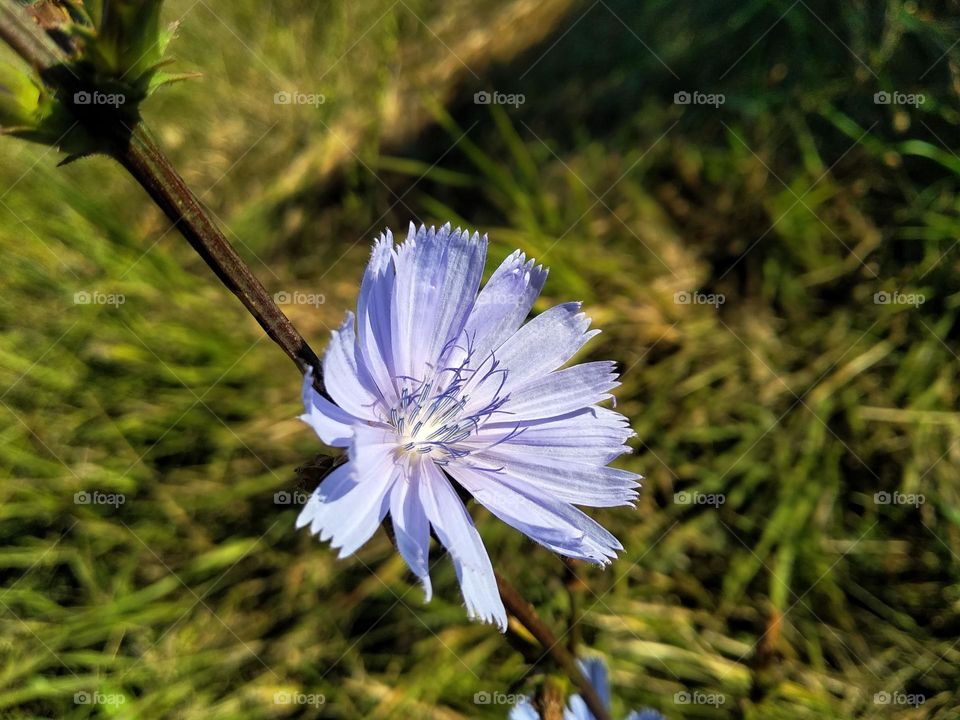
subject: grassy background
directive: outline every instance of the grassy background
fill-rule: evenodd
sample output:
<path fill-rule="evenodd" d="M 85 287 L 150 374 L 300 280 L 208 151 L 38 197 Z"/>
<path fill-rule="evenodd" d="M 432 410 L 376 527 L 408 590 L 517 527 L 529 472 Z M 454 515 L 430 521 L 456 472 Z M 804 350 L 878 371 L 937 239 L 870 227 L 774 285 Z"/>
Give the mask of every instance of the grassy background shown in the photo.
<path fill-rule="evenodd" d="M 150 101 L 145 114 L 167 148 L 271 292 L 322 294 L 323 304 L 285 307 L 318 349 L 354 299 L 371 239 L 382 227 L 451 220 L 491 233 L 491 263 L 517 246 L 552 267 L 538 310 L 578 298 L 603 330 L 582 358 L 615 358 L 624 370 L 617 403 L 639 434 L 625 465 L 649 477 L 638 507 L 592 513 L 622 539 L 626 553 L 606 572 L 581 565 L 579 642 L 609 659 L 617 714 L 647 704 L 674 718 L 960 718 L 960 458 L 958 278 L 958 17 L 953 3 L 769 1 L 453 2 L 199 2 L 174 0 L 166 15 L 184 20 L 173 50 L 179 68 L 205 74 Z M 0 716 L 14 718 L 505 717 L 506 706 L 477 704 L 474 694 L 530 692 L 526 647 L 510 648 L 492 628 L 466 623 L 450 563 L 437 557 L 434 600 L 427 606 L 383 534 L 346 562 L 292 526 L 298 508 L 274 502 L 276 492 L 313 488 L 310 472 L 296 474 L 323 448 L 297 420 L 299 380 L 292 367 L 119 168 L 97 157 L 56 169 L 57 153 L 3 138 L 0 172 L 0 472 Z M 490 557 L 562 633 L 571 611 L 561 562 L 476 508 Z M 474 105 L 480 89 L 525 94 L 520 107 Z M 681 90 L 725 94 L 721 107 L 675 105 Z M 320 107 L 274 105 L 281 90 L 324 94 Z M 919 107 L 874 104 L 879 90 L 924 94 Z M 75 492 L 123 493 L 119 506 L 75 504 Z M 277 692 L 324 695 L 324 705 L 277 705 Z M 923 494 L 919 506 L 876 503 L 877 492 Z M 876 303 L 877 292 L 923 294 L 922 305 Z M 121 305 L 74 303 L 77 292 L 123 295 Z M 677 303 L 678 292 L 723 295 L 721 306 Z M 124 695 L 120 705 L 76 703 L 77 692 Z M 723 696 L 721 705 L 676 702 L 684 691 Z M 724 496 L 720 507 L 677 501 L 694 492 Z M 895 693 L 923 695 L 917 709 Z"/>

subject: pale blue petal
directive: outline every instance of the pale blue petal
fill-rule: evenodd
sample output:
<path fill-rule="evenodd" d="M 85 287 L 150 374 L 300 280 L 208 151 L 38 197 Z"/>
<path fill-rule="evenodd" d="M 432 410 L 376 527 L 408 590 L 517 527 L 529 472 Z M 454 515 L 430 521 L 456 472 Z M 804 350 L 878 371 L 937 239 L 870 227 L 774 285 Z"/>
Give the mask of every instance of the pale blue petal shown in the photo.
<path fill-rule="evenodd" d="M 502 474 L 479 470 L 452 462 L 446 469 L 475 499 L 503 521 L 555 552 L 571 557 L 601 564 L 607 564 L 622 547 L 617 539 L 583 512 L 529 484 Z"/>
<path fill-rule="evenodd" d="M 351 443 L 353 435 L 353 427 L 360 420 L 347 412 L 320 395 L 313 386 L 313 369 L 308 369 L 304 376 L 302 390 L 302 395 L 305 411 L 299 418 L 312 427 L 323 442 L 331 447 L 346 447 Z"/>
<path fill-rule="evenodd" d="M 326 503 L 343 496 L 346 492 L 356 485 L 351 478 L 351 469 L 348 463 L 344 463 L 329 473 L 311 495 L 298 516 L 295 526 L 299 529 L 314 522 L 318 515 L 323 515 Z"/>
<path fill-rule="evenodd" d="M 495 623 L 502 632 L 506 631 L 507 621 L 506 611 L 502 603 L 491 563 L 481 538 L 463 504 L 442 472 L 431 462 L 423 462 L 422 466 L 424 473 L 418 488 L 425 512 L 439 539 L 451 556 L 459 580 L 469 616 L 482 621 Z"/>
<path fill-rule="evenodd" d="M 567 459 L 544 452 L 533 454 L 508 442 L 503 442 L 495 447 L 477 452 L 469 457 L 472 463 L 492 468 L 502 468 L 502 474 L 519 479 L 558 499 L 574 504 L 592 507 L 609 507 L 632 504 L 636 498 L 641 476 L 621 469 L 589 463 L 572 462 Z"/>
<path fill-rule="evenodd" d="M 432 589 L 429 572 L 430 525 L 418 496 L 417 485 L 421 479 L 417 472 L 414 477 L 402 477 L 395 483 L 391 492 L 390 505 L 390 513 L 394 528 L 397 547 L 413 573 L 419 578 L 423 586 L 426 602 L 431 601 Z"/>
<path fill-rule="evenodd" d="M 411 221 L 406 241 L 397 246 L 394 256 L 394 264 L 396 273 L 389 310 L 391 314 L 391 346 L 389 350 L 393 359 L 391 363 L 395 379 L 410 377 L 410 369 L 413 363 L 409 341 L 411 337 L 414 317 L 413 303 L 415 298 L 416 283 L 414 274 L 416 266 L 414 260 L 417 248 L 417 230 Z"/>
<path fill-rule="evenodd" d="M 540 715 L 528 698 L 524 698 L 522 701 L 512 708 L 508 716 L 508 720 L 540 720 Z"/>
<path fill-rule="evenodd" d="M 567 708 L 564 714 L 564 720 L 596 720 L 594 715 L 590 711 L 586 704 L 580 695 L 574 695 L 569 698 Z"/>
<path fill-rule="evenodd" d="M 599 658 L 589 658 L 577 661 L 580 668 L 595 690 L 603 706 L 608 709 L 610 708 L 610 695 L 606 664 Z M 580 695 L 572 695 L 569 700 L 565 720 L 595 720 L 595 716 L 590 711 L 585 702 Z"/>
<path fill-rule="evenodd" d="M 451 230 L 449 223 L 438 230 L 423 227 L 413 232 L 397 253 L 397 273 L 393 309 L 393 338 L 396 367 L 399 375 L 425 380 L 438 369 L 442 353 L 460 333 L 475 299 L 482 275 L 487 243 L 486 236 Z"/>
<path fill-rule="evenodd" d="M 665 716 L 653 709 L 646 708 L 639 711 L 631 711 L 627 716 L 625 720 L 666 720 Z"/>
<path fill-rule="evenodd" d="M 354 317 L 352 312 L 348 312 L 342 325 L 334 332 L 326 350 L 323 361 L 325 384 L 332 399 L 342 408 L 355 417 L 367 420 L 378 420 L 375 407 L 379 400 L 379 393 L 373 385 L 373 390 L 360 379 L 355 356 L 356 342 Z"/>
<path fill-rule="evenodd" d="M 605 465 L 617 457 L 631 450 L 624 443 L 635 434 L 624 416 L 609 409 L 594 407 L 560 417 L 524 423 L 518 428 L 512 423 L 486 423 L 467 443 L 471 448 L 480 449 L 502 441 L 517 451 L 531 455 L 544 454 L 574 462 Z"/>
<path fill-rule="evenodd" d="M 358 298 L 357 363 L 362 373 L 368 376 L 379 390 L 386 406 L 391 407 L 395 404 L 398 396 L 394 378 L 397 374 L 393 366 L 392 339 L 392 305 L 396 274 L 394 260 L 395 254 L 392 234 L 388 229 L 376 242 L 362 282 Z"/>
<path fill-rule="evenodd" d="M 579 312 L 580 304 L 575 302 L 555 306 L 533 318 L 502 344 L 494 353 L 500 365 L 508 371 L 505 390 L 509 392 L 562 366 L 591 338 L 600 330 L 587 331 L 591 320 L 584 314 Z"/>
<path fill-rule="evenodd" d="M 383 431 L 362 425 L 357 427 L 348 462 L 328 477 L 318 488 L 301 515 L 304 525 L 309 513 L 311 534 L 317 534 L 322 541 L 331 540 L 331 546 L 340 549 L 339 558 L 347 557 L 368 541 L 379 527 L 389 507 L 389 491 L 399 475 L 393 459 L 394 445 L 382 443 Z"/>
<path fill-rule="evenodd" d="M 500 409 L 499 421 L 519 423 L 556 417 L 580 410 L 610 398 L 609 391 L 618 386 L 615 363 L 607 361 L 580 364 L 544 375 L 518 387 L 512 384 L 509 399 Z"/>
<path fill-rule="evenodd" d="M 604 707 L 609 708 L 611 704 L 610 692 L 607 667 L 604 661 L 598 657 L 589 657 L 584 659 L 578 660 L 578 664 L 581 670 L 586 676 L 597 693 Z"/>
<path fill-rule="evenodd" d="M 475 355 L 482 358 L 498 347 L 519 328 L 528 315 L 546 280 L 547 272 L 542 266 L 536 266 L 533 259 L 526 261 L 525 255 L 518 250 L 505 259 L 493 274 L 479 294 L 464 328 L 464 334 L 469 342 Z"/>

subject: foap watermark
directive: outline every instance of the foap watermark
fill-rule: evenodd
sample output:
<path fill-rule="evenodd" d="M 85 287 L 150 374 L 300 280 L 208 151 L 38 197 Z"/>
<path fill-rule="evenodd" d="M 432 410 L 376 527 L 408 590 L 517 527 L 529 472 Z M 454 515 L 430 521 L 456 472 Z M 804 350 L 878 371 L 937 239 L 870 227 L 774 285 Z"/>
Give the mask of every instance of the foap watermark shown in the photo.
<path fill-rule="evenodd" d="M 77 505 L 110 505 L 116 508 L 126 503 L 125 495 L 121 493 L 105 493 L 97 490 L 91 491 L 79 491 L 74 494 L 74 503 Z"/>
<path fill-rule="evenodd" d="M 725 295 L 718 293 L 708 293 L 684 291 L 679 291 L 674 294 L 674 303 L 680 305 L 711 305 L 717 308 L 725 303 Z"/>
<path fill-rule="evenodd" d="M 517 694 L 513 694 L 496 691 L 480 691 L 474 694 L 473 699 L 474 704 L 479 705 L 508 705 L 512 706 L 517 704 L 524 700 L 525 696 Z"/>
<path fill-rule="evenodd" d="M 725 103 L 725 95 L 720 93 L 706 93 L 696 90 L 692 91 L 679 91 L 674 94 L 674 103 L 678 105 L 701 105 L 710 106 L 717 108 Z"/>
<path fill-rule="evenodd" d="M 697 491 L 681 491 L 674 494 L 674 500 L 675 504 L 684 505 L 698 505 L 709 506 L 717 508 L 725 504 L 726 498 L 724 494 L 718 493 L 704 493 Z"/>
<path fill-rule="evenodd" d="M 98 290 L 88 291 L 87 290 L 75 292 L 73 296 L 73 302 L 77 305 L 106 305 L 116 307 L 125 303 L 125 295 L 121 293 L 106 293 Z"/>
<path fill-rule="evenodd" d="M 915 108 L 924 103 L 926 99 L 924 94 L 920 93 L 905 93 L 897 91 L 890 92 L 886 91 L 879 91 L 874 94 L 873 98 L 875 105 L 902 105 L 911 106 Z"/>
<path fill-rule="evenodd" d="M 317 307 L 325 303 L 325 295 L 318 293 L 311 293 L 299 291 L 280 291 L 274 294 L 274 301 L 279 305 L 308 305 Z"/>
<path fill-rule="evenodd" d="M 916 708 L 924 704 L 926 699 L 923 694 L 916 693 L 890 692 L 882 691 L 874 694 L 873 702 L 877 705 L 904 705 Z"/>
<path fill-rule="evenodd" d="M 318 107 L 326 102 L 326 98 L 324 94 L 316 93 L 307 93 L 296 91 L 279 91 L 274 94 L 273 101 L 275 105 L 290 105 Z"/>
<path fill-rule="evenodd" d="M 309 500 L 309 495 L 299 490 L 293 491 L 279 491 L 274 494 L 274 504 L 279 505 L 303 505 Z"/>
<path fill-rule="evenodd" d="M 920 293 L 904 293 L 898 290 L 894 290 L 893 292 L 881 291 L 874 293 L 873 300 L 876 305 L 906 305 L 916 307 L 925 303 L 926 299 L 924 295 Z"/>
<path fill-rule="evenodd" d="M 902 493 L 898 491 L 891 492 L 881 491 L 875 493 L 873 497 L 875 505 L 902 505 L 916 507 L 925 504 L 925 495 L 916 493 Z"/>
<path fill-rule="evenodd" d="M 74 93 L 73 98 L 74 104 L 80 106 L 108 106 L 118 108 L 126 103 L 126 98 L 124 94 L 120 93 L 105 93 L 95 90 L 93 91 L 78 91 Z"/>
<path fill-rule="evenodd" d="M 525 95 L 521 93 L 504 93 L 497 91 L 488 92 L 484 90 L 474 93 L 474 104 L 481 105 L 511 105 L 516 108 L 525 103 Z"/>
<path fill-rule="evenodd" d="M 127 701 L 125 695 L 118 693 L 102 693 L 98 691 L 88 692 L 90 691 L 79 691 L 74 694 L 74 703 L 77 705 L 104 705 L 115 706 L 124 704 Z"/>
<path fill-rule="evenodd" d="M 303 705 L 316 707 L 320 707 L 326 703 L 325 695 L 321 693 L 305 693 L 297 691 L 278 691 L 274 693 L 273 703 L 277 705 Z"/>
<path fill-rule="evenodd" d="M 726 696 L 721 693 L 707 693 L 697 690 L 692 692 L 688 691 L 679 691 L 675 693 L 673 699 L 675 704 L 682 705 L 709 705 L 714 707 L 718 707 L 724 705 L 726 701 Z"/>

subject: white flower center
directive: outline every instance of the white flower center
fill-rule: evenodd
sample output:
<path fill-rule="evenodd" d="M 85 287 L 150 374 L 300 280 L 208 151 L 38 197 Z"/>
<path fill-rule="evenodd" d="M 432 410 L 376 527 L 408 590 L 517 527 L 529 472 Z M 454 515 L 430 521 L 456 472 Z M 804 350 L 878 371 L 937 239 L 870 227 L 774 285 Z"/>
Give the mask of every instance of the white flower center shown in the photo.
<path fill-rule="evenodd" d="M 396 432 L 398 446 L 403 453 L 427 456 L 441 465 L 452 459 L 465 455 L 466 451 L 454 447 L 456 443 L 463 441 L 476 431 L 478 419 L 472 415 L 463 416 L 469 396 L 459 394 L 462 384 L 454 382 L 440 393 L 434 394 L 433 383 L 425 383 L 414 392 L 404 389 L 401 396 L 399 405 L 390 411 L 388 421 Z"/>

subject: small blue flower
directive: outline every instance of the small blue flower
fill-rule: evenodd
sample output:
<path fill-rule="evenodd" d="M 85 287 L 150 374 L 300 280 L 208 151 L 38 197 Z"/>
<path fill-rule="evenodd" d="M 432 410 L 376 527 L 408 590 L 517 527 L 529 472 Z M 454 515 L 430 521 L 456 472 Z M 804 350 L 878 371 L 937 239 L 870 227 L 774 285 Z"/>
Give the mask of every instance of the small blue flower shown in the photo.
<path fill-rule="evenodd" d="M 396 247 L 389 230 L 377 240 L 360 289 L 356 319 L 351 312 L 329 343 L 323 362 L 324 381 L 333 403 L 315 392 L 309 372 L 303 384 L 304 419 L 327 445 L 348 448 L 348 461 L 336 469 L 313 494 L 296 521 L 348 556 L 366 543 L 389 512 L 399 551 L 431 599 L 428 555 L 431 527 L 452 558 L 470 616 L 506 628 L 507 620 L 486 549 L 458 493 L 458 485 L 499 518 L 560 555 L 607 564 L 622 547 L 615 537 L 573 505 L 600 507 L 628 505 L 635 500 L 638 475 L 606 465 L 627 450 L 624 442 L 633 435 L 625 416 L 598 406 L 618 384 L 613 362 L 593 362 L 560 369 L 595 333 L 578 303 L 561 303 L 523 324 L 546 280 L 547 271 L 518 251 L 508 256 L 480 291 L 488 238 L 451 229 L 449 224 L 438 230 L 411 226 L 407 241 Z"/>
<path fill-rule="evenodd" d="M 596 691 L 604 707 L 609 710 L 611 704 L 606 664 L 599 658 L 589 658 L 584 660 L 578 660 L 578 664 Z M 595 716 L 590 712 L 586 704 L 580 695 L 572 695 L 564 712 L 564 720 L 595 720 Z M 536 709 L 528 699 L 524 699 L 512 709 L 509 715 L 509 720 L 539 720 L 540 716 Z M 624 720 L 665 720 L 664 716 L 652 709 L 644 709 L 640 711 L 631 711 Z"/>

